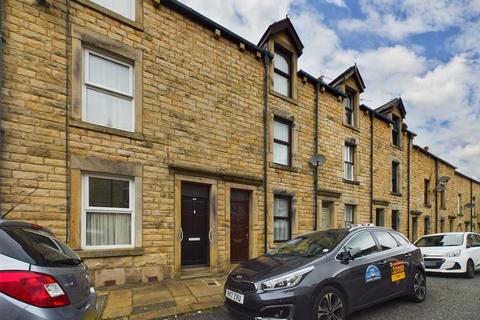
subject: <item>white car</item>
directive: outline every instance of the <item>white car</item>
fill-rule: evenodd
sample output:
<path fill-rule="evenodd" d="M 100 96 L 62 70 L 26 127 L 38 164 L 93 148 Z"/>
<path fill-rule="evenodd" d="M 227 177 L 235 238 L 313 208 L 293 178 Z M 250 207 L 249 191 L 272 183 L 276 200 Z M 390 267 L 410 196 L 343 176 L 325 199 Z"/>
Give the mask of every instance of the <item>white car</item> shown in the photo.
<path fill-rule="evenodd" d="M 425 266 L 427 272 L 438 273 L 462 273 L 467 277 L 472 279 L 475 275 L 475 270 L 480 270 L 480 235 L 475 233 L 467 232 L 455 232 L 450 233 L 442 233 L 427 235 L 420 238 L 414 244 L 421 249 L 422 254 L 424 258 Z"/>

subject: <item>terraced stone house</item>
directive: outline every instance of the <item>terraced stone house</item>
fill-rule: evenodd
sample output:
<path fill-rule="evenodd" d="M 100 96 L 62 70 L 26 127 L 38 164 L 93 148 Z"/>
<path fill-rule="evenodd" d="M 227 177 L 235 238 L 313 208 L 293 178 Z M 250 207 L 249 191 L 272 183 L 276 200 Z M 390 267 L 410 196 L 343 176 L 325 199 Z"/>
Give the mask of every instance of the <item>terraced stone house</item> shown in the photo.
<path fill-rule="evenodd" d="M 7 210 L 33 190 L 37 190 L 7 217 L 43 224 L 62 238 L 86 260 L 97 286 L 139 282 L 148 282 L 197 273 L 225 273 L 236 262 L 255 257 L 302 233 L 360 223 L 373 223 L 397 229 L 414 239 L 428 232 L 479 229 L 475 210 L 464 207 L 480 197 L 480 182 L 457 171 L 455 167 L 414 143 L 415 134 L 407 129 L 407 108 L 398 97 L 379 107 L 360 104 L 362 93 L 367 90 L 359 69 L 353 64 L 330 83 L 297 68 L 304 46 L 289 18 L 271 24 L 256 45 L 175 0 L 5 0 L 1 2 L 1 130 L 0 189 L 1 210 Z"/>

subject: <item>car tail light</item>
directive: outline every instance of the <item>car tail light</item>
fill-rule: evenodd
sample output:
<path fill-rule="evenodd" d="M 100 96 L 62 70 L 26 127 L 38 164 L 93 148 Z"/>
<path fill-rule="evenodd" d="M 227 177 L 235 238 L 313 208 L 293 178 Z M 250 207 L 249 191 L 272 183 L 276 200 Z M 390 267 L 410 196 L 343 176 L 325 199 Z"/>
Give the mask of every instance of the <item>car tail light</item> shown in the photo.
<path fill-rule="evenodd" d="M 0 271 L 0 292 L 26 303 L 39 307 L 46 308 L 60 307 L 70 304 L 70 302 L 67 296 L 56 280 L 52 276 L 44 274 L 26 271 Z"/>

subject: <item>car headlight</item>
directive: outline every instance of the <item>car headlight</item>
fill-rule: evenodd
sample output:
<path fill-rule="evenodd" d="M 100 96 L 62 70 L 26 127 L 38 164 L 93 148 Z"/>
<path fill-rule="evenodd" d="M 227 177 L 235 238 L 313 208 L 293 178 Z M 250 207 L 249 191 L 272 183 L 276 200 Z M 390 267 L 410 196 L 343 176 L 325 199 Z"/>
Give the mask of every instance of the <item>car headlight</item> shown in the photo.
<path fill-rule="evenodd" d="M 293 287 L 299 284 L 305 275 L 312 271 L 315 268 L 312 266 L 305 268 L 285 275 L 266 281 L 262 283 L 262 290 L 269 291 L 289 288 Z"/>
<path fill-rule="evenodd" d="M 444 257 L 456 257 L 460 256 L 461 252 L 461 250 L 453 250 L 455 251 L 448 252 L 444 254 Z"/>

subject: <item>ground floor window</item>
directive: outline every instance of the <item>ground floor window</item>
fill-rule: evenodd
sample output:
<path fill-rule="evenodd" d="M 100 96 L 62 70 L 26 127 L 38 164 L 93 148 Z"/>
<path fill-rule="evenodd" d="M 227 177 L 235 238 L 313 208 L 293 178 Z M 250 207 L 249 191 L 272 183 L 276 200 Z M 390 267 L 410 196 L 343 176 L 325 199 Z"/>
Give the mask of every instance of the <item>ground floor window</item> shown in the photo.
<path fill-rule="evenodd" d="M 398 210 L 392 210 L 391 225 L 393 230 L 397 230 L 397 232 L 400 228 L 400 211 Z"/>
<path fill-rule="evenodd" d="M 282 242 L 290 240 L 291 238 L 292 221 L 291 216 L 291 197 L 285 196 L 275 195 L 274 200 L 274 242 Z"/>
<path fill-rule="evenodd" d="M 413 241 L 417 240 L 418 232 L 418 217 L 413 217 L 412 220 L 412 239 Z"/>
<path fill-rule="evenodd" d="M 134 241 L 134 186 L 133 179 L 114 176 L 96 175 L 85 174 L 83 178 L 84 186 L 83 191 L 82 234 L 82 246 L 89 248 L 133 247 Z"/>
<path fill-rule="evenodd" d="M 379 226 L 384 226 L 384 209 L 378 208 L 376 210 L 376 225 Z"/>
<path fill-rule="evenodd" d="M 430 216 L 426 216 L 424 219 L 424 235 L 427 235 L 431 233 L 431 223 Z"/>
<path fill-rule="evenodd" d="M 346 204 L 345 207 L 344 217 L 345 227 L 348 227 L 354 224 L 355 208 L 355 206 L 353 205 Z"/>

